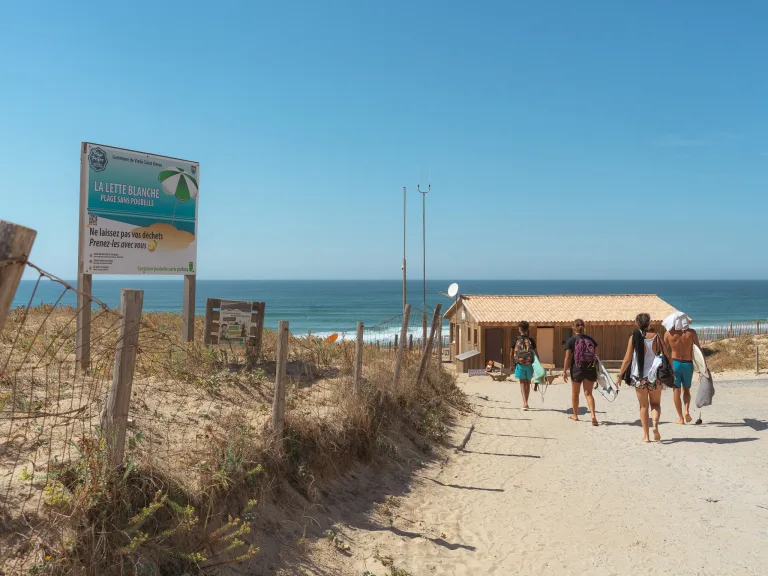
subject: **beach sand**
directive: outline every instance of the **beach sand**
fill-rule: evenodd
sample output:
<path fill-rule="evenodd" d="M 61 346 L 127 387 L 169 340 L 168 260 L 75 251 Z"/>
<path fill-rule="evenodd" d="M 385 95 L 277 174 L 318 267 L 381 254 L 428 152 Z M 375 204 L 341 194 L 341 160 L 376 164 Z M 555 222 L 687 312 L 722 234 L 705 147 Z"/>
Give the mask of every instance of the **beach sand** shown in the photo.
<path fill-rule="evenodd" d="M 486 376 L 460 379 L 477 412 L 464 418 L 454 430 L 454 443 L 460 443 L 472 422 L 476 425 L 464 452 L 452 453 L 446 461 L 429 464 L 398 496 L 372 508 L 364 506 L 366 491 L 349 491 L 347 503 L 327 512 L 338 519 L 333 529 L 351 547 L 348 553 L 333 552 L 331 545 L 318 545 L 314 555 L 334 574 L 391 574 L 389 563 L 414 575 L 613 574 L 737 575 L 768 574 L 768 508 L 768 471 L 768 380 L 737 380 L 738 374 L 717 374 L 715 403 L 702 411 L 703 425 L 677 425 L 671 390 L 663 393 L 660 443 L 643 444 L 635 390 L 624 387 L 614 404 L 595 393 L 601 426 L 592 427 L 587 415 L 579 422 L 569 421 L 570 385 L 550 385 L 543 400 L 539 393 L 531 392 L 531 411 L 522 412 L 518 382 L 494 383 Z"/>

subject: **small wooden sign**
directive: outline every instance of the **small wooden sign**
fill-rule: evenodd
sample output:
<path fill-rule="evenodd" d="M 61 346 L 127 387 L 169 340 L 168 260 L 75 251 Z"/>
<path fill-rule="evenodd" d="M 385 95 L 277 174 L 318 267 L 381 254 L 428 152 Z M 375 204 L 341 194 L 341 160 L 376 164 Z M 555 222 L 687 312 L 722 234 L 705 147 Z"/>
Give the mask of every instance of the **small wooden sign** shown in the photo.
<path fill-rule="evenodd" d="M 260 353 L 264 323 L 265 302 L 259 302 L 228 300 L 213 298 L 207 298 L 206 303 L 204 338 L 204 344 L 235 345 L 253 347 Z"/>

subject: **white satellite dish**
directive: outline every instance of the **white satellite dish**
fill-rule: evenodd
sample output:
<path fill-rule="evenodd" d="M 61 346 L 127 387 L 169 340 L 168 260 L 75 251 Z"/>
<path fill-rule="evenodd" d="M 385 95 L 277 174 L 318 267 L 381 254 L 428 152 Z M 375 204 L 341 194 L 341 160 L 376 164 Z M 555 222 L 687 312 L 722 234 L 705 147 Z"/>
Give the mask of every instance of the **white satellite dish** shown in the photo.
<path fill-rule="evenodd" d="M 454 298 L 458 293 L 459 287 L 457 283 L 452 283 L 449 287 L 447 293 L 449 297 Z"/>

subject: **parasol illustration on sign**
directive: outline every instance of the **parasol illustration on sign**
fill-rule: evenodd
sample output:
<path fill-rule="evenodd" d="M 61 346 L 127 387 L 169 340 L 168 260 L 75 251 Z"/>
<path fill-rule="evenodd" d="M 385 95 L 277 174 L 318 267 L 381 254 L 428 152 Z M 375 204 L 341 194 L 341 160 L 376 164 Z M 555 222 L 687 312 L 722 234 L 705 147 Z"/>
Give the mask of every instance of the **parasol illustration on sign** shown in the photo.
<path fill-rule="evenodd" d="M 176 168 L 164 170 L 159 173 L 158 179 L 161 183 L 163 191 L 166 195 L 175 196 L 176 201 L 171 221 L 172 226 L 175 218 L 176 206 L 178 202 L 184 203 L 192 199 L 197 198 L 198 192 L 198 184 L 196 179 L 182 168 L 176 166 Z"/>

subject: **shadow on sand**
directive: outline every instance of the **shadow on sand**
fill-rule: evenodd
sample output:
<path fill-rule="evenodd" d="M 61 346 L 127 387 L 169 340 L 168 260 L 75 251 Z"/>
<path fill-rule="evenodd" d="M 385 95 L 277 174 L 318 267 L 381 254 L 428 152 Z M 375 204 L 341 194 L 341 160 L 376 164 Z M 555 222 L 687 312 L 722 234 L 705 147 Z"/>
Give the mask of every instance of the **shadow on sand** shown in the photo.
<path fill-rule="evenodd" d="M 430 481 L 434 483 L 443 487 L 475 491 L 498 492 L 504 492 L 504 489 L 500 488 L 487 488 L 468 486 L 452 484 L 446 484 L 438 480 L 430 478 L 423 476 L 416 476 L 419 478 Z"/>
<path fill-rule="evenodd" d="M 724 438 L 674 438 L 665 440 L 661 440 L 661 444 L 688 443 L 696 443 L 719 444 L 735 444 L 754 441 L 759 439 L 758 438 L 747 438 L 734 438 L 730 439 Z"/>

